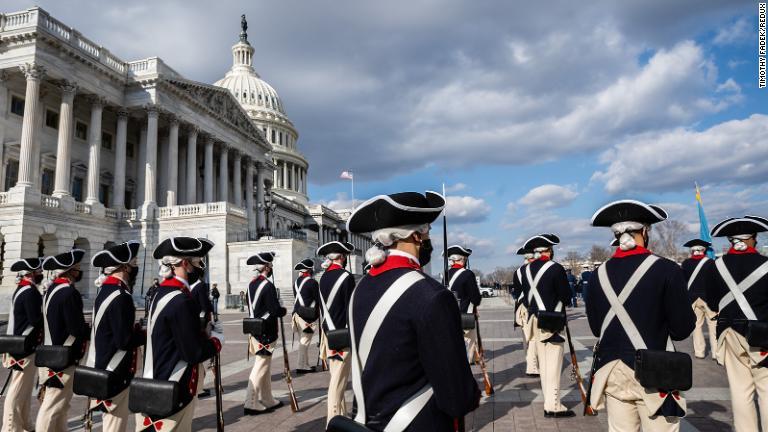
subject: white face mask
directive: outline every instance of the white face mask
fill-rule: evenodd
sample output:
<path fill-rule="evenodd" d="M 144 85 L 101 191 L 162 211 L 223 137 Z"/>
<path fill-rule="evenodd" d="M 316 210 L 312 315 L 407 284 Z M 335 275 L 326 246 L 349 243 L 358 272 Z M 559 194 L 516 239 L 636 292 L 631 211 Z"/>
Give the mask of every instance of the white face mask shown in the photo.
<path fill-rule="evenodd" d="M 694 256 L 701 256 L 705 254 L 706 250 L 706 248 L 698 246 L 699 247 L 695 247 L 691 248 L 691 255 Z"/>
<path fill-rule="evenodd" d="M 737 251 L 745 251 L 750 247 L 743 241 L 752 238 L 751 236 L 747 235 L 741 235 L 739 236 L 729 237 L 729 240 L 732 244 L 733 249 Z"/>

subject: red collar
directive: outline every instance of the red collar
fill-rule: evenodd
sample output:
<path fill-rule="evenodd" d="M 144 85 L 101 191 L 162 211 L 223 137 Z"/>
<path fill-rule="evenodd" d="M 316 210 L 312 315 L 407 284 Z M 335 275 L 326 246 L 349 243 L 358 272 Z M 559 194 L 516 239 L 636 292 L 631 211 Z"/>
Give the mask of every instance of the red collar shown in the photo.
<path fill-rule="evenodd" d="M 746 250 L 742 251 L 735 250 L 732 246 L 727 253 L 730 255 L 733 254 L 733 255 L 750 254 L 757 254 L 759 253 L 756 249 L 752 247 L 748 247 Z"/>
<path fill-rule="evenodd" d="M 102 285 L 117 285 L 123 288 L 127 288 L 127 285 L 121 279 L 111 276 L 107 276 L 107 278 L 103 281 Z"/>
<path fill-rule="evenodd" d="M 454 269 L 459 269 L 464 267 L 463 265 L 459 264 L 455 264 L 450 267 Z"/>
<path fill-rule="evenodd" d="M 164 279 L 160 284 L 161 287 L 168 287 L 178 289 L 189 296 L 190 292 L 187 284 L 183 281 L 175 277 L 173 277 L 168 279 Z"/>
<path fill-rule="evenodd" d="M 702 254 L 704 255 L 692 255 L 691 254 L 690 259 L 696 260 L 700 260 L 706 257 L 706 254 Z"/>
<path fill-rule="evenodd" d="M 615 258 L 620 258 L 637 255 L 652 254 L 649 250 L 642 246 L 638 246 L 634 248 L 626 251 L 617 248 L 613 256 Z"/>
<path fill-rule="evenodd" d="M 311 277 L 311 274 L 307 272 L 301 272 L 300 275 L 300 277 Z"/>
<path fill-rule="evenodd" d="M 326 270 L 326 271 L 330 271 L 339 269 L 343 269 L 342 268 L 339 264 L 335 263 L 332 263 Z"/>
<path fill-rule="evenodd" d="M 30 281 L 26 279 L 23 279 L 19 282 L 18 287 L 31 286 L 33 285 Z"/>
<path fill-rule="evenodd" d="M 550 256 L 544 255 L 542 255 L 536 260 L 545 262 L 551 260 Z"/>
<path fill-rule="evenodd" d="M 68 279 L 64 278 L 57 278 L 53 281 L 53 285 L 70 284 L 70 282 Z"/>
<path fill-rule="evenodd" d="M 255 278 L 254 276 L 254 280 L 261 280 L 266 279 L 264 275 L 262 274 L 258 274 Z"/>
<path fill-rule="evenodd" d="M 422 267 L 412 259 L 401 255 L 389 255 L 384 263 L 371 269 L 368 274 L 371 276 L 377 276 L 389 270 L 400 268 L 409 268 L 418 270 Z"/>

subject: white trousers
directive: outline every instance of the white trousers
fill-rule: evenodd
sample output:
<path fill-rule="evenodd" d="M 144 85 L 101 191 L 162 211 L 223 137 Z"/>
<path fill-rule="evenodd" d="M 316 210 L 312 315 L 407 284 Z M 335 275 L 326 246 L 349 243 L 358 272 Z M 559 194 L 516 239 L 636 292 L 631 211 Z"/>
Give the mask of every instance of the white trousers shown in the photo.
<path fill-rule="evenodd" d="M 23 360 L 29 364 L 21 371 L 13 370 L 3 407 L 2 428 L 2 432 L 18 432 L 35 430 L 35 426 L 30 417 L 31 399 L 34 388 L 34 384 L 37 373 L 37 368 L 34 364 L 34 354 Z"/>
<path fill-rule="evenodd" d="M 327 407 L 327 424 L 335 415 L 347 415 L 347 411 L 345 399 L 345 392 L 351 368 L 350 354 L 348 352 L 344 357 L 344 361 L 333 358 L 327 360 L 330 373 L 330 379 L 328 388 Z"/>
<path fill-rule="evenodd" d="M 74 365 L 63 371 L 64 379 L 65 383 L 63 388 L 46 387 L 43 401 L 38 412 L 35 428 L 36 432 L 67 432 L 67 421 L 71 400 L 73 396 L 73 383 Z"/>
<path fill-rule="evenodd" d="M 553 335 L 549 332 L 545 332 L 538 328 L 537 318 L 533 316 L 532 320 L 534 336 L 533 341 L 536 347 L 536 357 L 539 368 L 540 378 L 544 400 L 544 410 L 551 412 L 565 411 L 567 408 L 561 404 L 560 397 L 560 381 L 562 369 L 564 348 L 562 343 L 541 342 Z"/>
<path fill-rule="evenodd" d="M 638 432 L 642 431 L 647 432 L 679 432 L 679 417 L 652 416 L 643 399 L 644 389 L 634 377 L 634 371 L 620 361 L 609 375 L 605 391 L 605 396 L 608 419 L 609 432 Z"/>
<path fill-rule="evenodd" d="M 744 347 L 748 345 L 743 336 L 731 330 L 727 330 L 724 336 L 724 349 L 723 359 L 728 379 L 731 397 L 734 421 L 734 428 L 736 432 L 753 432 L 759 430 L 758 417 L 758 408 L 763 431 L 768 429 L 768 368 L 752 366 L 753 362 Z M 757 394 L 757 407 L 754 401 Z"/>
<path fill-rule="evenodd" d="M 120 393 L 109 401 L 110 405 L 107 412 L 102 414 L 103 430 L 105 432 L 124 432 L 127 427 L 130 414 L 128 397 L 129 393 L 129 389 L 126 389 Z M 95 401 L 92 401 L 92 406 L 95 406 Z"/>
<path fill-rule="evenodd" d="M 706 322 L 709 335 L 710 352 L 713 359 L 715 358 L 715 353 L 717 345 L 716 334 L 716 321 L 711 320 L 717 314 L 710 310 L 705 301 L 700 298 L 693 303 L 692 307 L 696 317 L 696 325 L 693 334 L 694 355 L 699 358 L 704 358 L 706 353 L 706 346 L 703 331 L 704 323 Z"/>
<path fill-rule="evenodd" d="M 173 415 L 163 419 L 151 419 L 140 414 L 136 414 L 135 419 L 135 431 L 140 432 L 151 427 L 153 423 L 159 428 L 162 423 L 162 432 L 191 432 L 194 416 L 197 398 L 193 398 L 191 402 L 181 410 Z"/>
<path fill-rule="evenodd" d="M 253 367 L 249 377 L 244 407 L 248 409 L 252 409 L 261 411 L 277 405 L 279 402 L 272 396 L 271 381 L 271 356 L 258 354 L 254 356 L 255 359 Z"/>
<path fill-rule="evenodd" d="M 472 363 L 476 361 L 475 360 L 478 354 L 477 349 L 477 328 L 473 329 L 464 331 L 464 338 L 467 349 L 468 362 Z"/>
<path fill-rule="evenodd" d="M 298 360 L 297 369 L 302 369 L 306 370 L 310 369 L 309 356 L 308 357 L 309 348 L 313 339 L 314 333 L 307 333 L 302 330 L 308 327 L 315 331 L 316 327 L 316 323 L 307 323 L 295 313 L 293 316 L 293 331 L 299 334 L 300 336 L 298 352 Z"/>

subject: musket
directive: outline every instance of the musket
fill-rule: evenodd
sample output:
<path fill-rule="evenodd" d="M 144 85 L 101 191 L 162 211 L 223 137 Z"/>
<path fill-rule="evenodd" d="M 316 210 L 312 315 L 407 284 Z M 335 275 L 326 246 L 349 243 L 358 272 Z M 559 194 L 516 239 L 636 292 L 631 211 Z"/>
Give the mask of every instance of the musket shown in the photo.
<path fill-rule="evenodd" d="M 595 345 L 593 351 L 593 359 L 590 371 L 590 375 L 587 390 L 586 397 L 587 398 L 583 399 L 584 403 L 584 416 L 595 416 L 599 413 L 591 406 L 591 395 L 592 387 L 594 380 L 598 358 L 599 347 L 600 341 L 598 340 Z"/>
<path fill-rule="evenodd" d="M 293 388 L 287 349 L 285 336 L 284 329 L 283 318 L 279 316 L 280 327 L 280 331 L 282 339 L 282 344 L 284 364 L 284 373 L 286 382 L 288 387 L 291 406 L 291 409 L 294 413 L 299 411 L 299 407 L 297 399 Z"/>
<path fill-rule="evenodd" d="M 475 323 L 475 327 L 477 336 L 477 350 L 484 383 L 486 396 L 491 396 L 494 392 L 487 370 L 487 367 L 485 361 L 481 335 L 480 333 L 479 318 L 476 305 L 474 308 Z"/>
<path fill-rule="evenodd" d="M 223 432 L 224 430 L 223 396 L 223 387 L 221 377 L 221 358 L 218 352 L 213 359 L 214 365 L 214 383 L 216 399 L 217 427 L 217 432 Z"/>
<path fill-rule="evenodd" d="M 566 319 L 565 329 L 570 353 L 572 373 L 577 383 L 582 401 L 585 407 L 584 415 L 591 416 L 597 415 L 596 413 L 589 404 L 587 395 L 582 376 L 581 376 L 578 364 L 578 359 L 573 344 L 569 327 Z"/>
<path fill-rule="evenodd" d="M 141 296 L 144 296 L 144 289 L 145 279 L 146 265 L 147 249 L 145 246 L 144 250 L 144 254 L 142 266 L 142 275 L 141 286 L 140 290 Z M 149 310 L 151 306 L 149 300 L 145 298 L 145 308 L 144 315 L 145 323 L 148 318 Z"/>
<path fill-rule="evenodd" d="M 0 390 L 0 397 L 4 396 L 7 388 L 11 379 L 13 372 L 14 372 L 13 369 L 9 369 L 9 373 L 2 388 L 2 390 Z"/>
<path fill-rule="evenodd" d="M 447 243 L 447 227 L 446 208 L 443 211 L 443 274 L 443 284 L 447 289 L 449 284 L 448 273 L 448 266 Z M 447 199 L 445 189 L 445 185 L 443 182 L 443 197 L 446 201 L 447 205 Z"/>
<path fill-rule="evenodd" d="M 91 432 L 93 428 L 93 413 L 90 407 L 91 398 L 89 397 L 86 404 L 85 409 L 85 413 L 83 419 L 85 432 Z"/>

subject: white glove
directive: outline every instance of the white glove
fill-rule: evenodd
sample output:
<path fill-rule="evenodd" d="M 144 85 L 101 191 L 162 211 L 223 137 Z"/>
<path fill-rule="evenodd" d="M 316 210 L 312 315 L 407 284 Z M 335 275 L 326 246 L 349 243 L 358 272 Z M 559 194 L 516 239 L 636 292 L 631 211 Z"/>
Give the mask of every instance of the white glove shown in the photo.
<path fill-rule="evenodd" d="M 221 332 L 213 330 L 211 333 L 211 337 L 214 338 L 218 339 L 221 344 L 224 345 L 225 341 L 224 334 L 222 330 Z"/>

